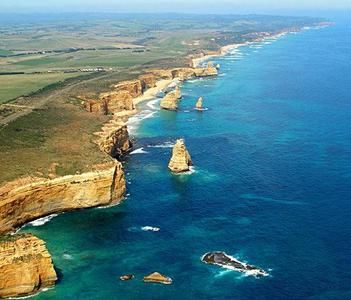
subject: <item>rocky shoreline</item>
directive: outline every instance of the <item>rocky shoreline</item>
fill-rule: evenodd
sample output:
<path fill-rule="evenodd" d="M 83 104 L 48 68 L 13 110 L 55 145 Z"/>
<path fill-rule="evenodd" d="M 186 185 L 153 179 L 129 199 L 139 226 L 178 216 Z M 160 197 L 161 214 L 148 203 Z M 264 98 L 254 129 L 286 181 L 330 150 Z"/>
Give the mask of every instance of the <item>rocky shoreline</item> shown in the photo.
<path fill-rule="evenodd" d="M 30 178 L 17 180 L 0 187 L 0 234 L 5 234 L 15 230 L 26 223 L 51 214 L 72 210 L 120 203 L 124 197 L 126 186 L 122 164 L 117 160 L 132 148 L 126 123 L 129 117 L 137 113 L 137 104 L 143 101 L 154 99 L 161 91 L 169 102 L 164 109 L 178 109 L 174 104 L 181 97 L 174 89 L 177 84 L 169 89 L 171 83 L 177 82 L 197 77 L 217 76 L 217 68 L 210 63 L 204 67 L 198 67 L 213 56 L 225 55 L 231 50 L 246 44 L 224 46 L 216 53 L 192 58 L 192 67 L 176 68 L 164 70 L 149 70 L 134 80 L 120 82 L 112 86 L 112 91 L 103 93 L 96 99 L 83 99 L 82 106 L 87 112 L 113 115 L 111 119 L 95 135 L 98 148 L 111 157 L 111 163 L 103 164 L 90 172 L 51 179 L 39 178 Z M 29 295 L 54 284 L 56 277 L 50 272 L 49 280 L 37 279 L 40 274 L 41 261 L 37 259 L 41 255 L 52 264 L 51 257 L 45 246 L 44 242 L 30 235 L 18 235 L 12 243 L 5 241 L 0 241 L 0 262 L 6 261 L 6 267 L 0 264 L 0 297 L 21 296 Z M 206 263 L 214 263 L 222 266 L 229 265 L 239 270 L 254 270 L 259 275 L 265 276 L 263 270 L 240 262 L 224 254 L 216 254 L 215 258 L 206 254 L 203 259 Z M 30 246 L 22 247 L 21 256 L 26 257 L 25 262 L 32 268 L 18 268 L 17 241 Z M 188 170 L 192 160 L 184 145 L 184 161 L 180 169 L 184 171 Z M 178 172 L 177 159 L 169 166 L 172 171 Z M 29 282 L 23 290 L 22 278 L 28 278 Z M 288 32 L 282 32 L 265 38 L 275 38 Z M 4 259 L 10 254 L 14 259 Z M 11 275 L 9 279 L 9 274 L 22 274 L 19 276 Z M 29 276 L 29 270 L 35 273 Z M 171 108 L 166 108 L 169 103 Z"/>
<path fill-rule="evenodd" d="M 90 113 L 112 114 L 111 119 L 95 134 L 97 147 L 111 158 L 111 162 L 95 166 L 93 171 L 81 174 L 69 175 L 52 179 L 31 177 L 19 179 L 8 183 L 0 187 L 0 234 L 5 235 L 5 241 L 0 241 L 0 249 L 17 248 L 17 240 L 23 244 L 28 245 L 21 250 L 21 256 L 26 257 L 25 262 L 32 268 L 19 271 L 16 251 L 12 251 L 13 259 L 6 259 L 8 252 L 0 250 L 0 261 L 6 261 L 6 267 L 0 268 L 0 298 L 13 297 L 19 297 L 33 294 L 49 286 L 53 286 L 57 278 L 52 275 L 49 285 L 41 277 L 40 272 L 41 261 L 36 259 L 43 253 L 53 266 L 51 257 L 45 246 L 45 242 L 31 235 L 15 235 L 12 245 L 7 239 L 6 235 L 27 223 L 52 214 L 85 208 L 117 204 L 121 202 L 127 189 L 122 165 L 119 161 L 123 155 L 132 148 L 126 123 L 129 117 L 137 113 L 136 105 L 143 101 L 154 99 L 161 90 L 164 94 L 173 93 L 177 99 L 182 96 L 178 85 L 173 83 L 195 77 L 215 76 L 217 71 L 211 64 L 205 68 L 179 68 L 167 70 L 152 70 L 135 80 L 121 82 L 112 86 L 112 91 L 100 94 L 99 100 L 83 99 L 82 107 Z M 23 279 L 27 280 L 25 290 L 22 283 Z M 9 274 L 18 274 L 13 276 L 8 280 Z"/>

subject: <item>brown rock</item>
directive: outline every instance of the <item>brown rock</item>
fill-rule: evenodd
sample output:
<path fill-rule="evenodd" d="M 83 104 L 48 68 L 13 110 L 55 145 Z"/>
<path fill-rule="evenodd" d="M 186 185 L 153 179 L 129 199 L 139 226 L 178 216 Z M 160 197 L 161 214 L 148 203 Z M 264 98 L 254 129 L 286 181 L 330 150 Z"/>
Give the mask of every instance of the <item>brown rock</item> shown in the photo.
<path fill-rule="evenodd" d="M 156 86 L 156 78 L 154 74 L 150 73 L 149 73 L 147 74 L 146 74 L 139 76 L 139 80 L 141 81 L 142 89 L 144 91 L 150 88 L 152 88 Z"/>
<path fill-rule="evenodd" d="M 127 274 L 120 276 L 120 280 L 125 281 L 131 280 L 134 279 L 134 275 L 132 274 Z"/>
<path fill-rule="evenodd" d="M 146 282 L 157 283 L 166 284 L 168 285 L 172 283 L 172 279 L 171 278 L 161 274 L 157 272 L 155 272 L 149 275 L 144 277 L 143 281 Z"/>
<path fill-rule="evenodd" d="M 175 91 L 175 96 L 177 99 L 181 99 L 182 97 L 182 95 L 181 90 L 179 86 L 176 86 L 175 90 L 174 93 Z"/>
<path fill-rule="evenodd" d="M 190 79 L 190 78 L 195 76 L 195 73 L 193 68 L 177 68 L 172 70 L 172 77 L 175 78 L 179 78 L 181 80 L 185 80 Z"/>
<path fill-rule="evenodd" d="M 51 214 L 78 209 L 107 205 L 120 202 L 125 192 L 126 188 L 123 168 L 120 162 L 114 161 L 97 171 L 88 172 L 78 175 L 70 175 L 50 180 L 48 179 L 37 179 L 23 184 L 14 182 L 8 184 L 0 188 L 0 234 L 10 231 L 26 223 Z"/>
<path fill-rule="evenodd" d="M 218 71 L 214 66 L 212 62 L 208 62 L 207 67 L 205 68 L 195 68 L 194 70 L 196 78 L 197 77 L 215 76 L 218 75 Z"/>
<path fill-rule="evenodd" d="M 158 79 L 173 79 L 172 70 L 155 69 L 153 70 L 151 70 L 150 73 L 151 73 Z"/>
<path fill-rule="evenodd" d="M 113 86 L 116 91 L 126 91 L 133 97 L 131 98 L 135 98 L 141 95 L 142 95 L 143 90 L 141 81 L 137 79 L 138 80 L 123 81 Z"/>
<path fill-rule="evenodd" d="M 100 98 L 100 111 L 102 112 L 106 112 L 106 107 L 103 106 L 107 104 L 107 109 L 108 113 L 121 112 L 119 111 L 126 110 L 132 110 L 135 108 L 133 102 L 133 98 L 129 91 L 123 90 L 119 91 L 117 91 L 105 93 L 102 93 L 99 98 Z"/>
<path fill-rule="evenodd" d="M 161 100 L 160 104 L 161 108 L 168 110 L 177 110 L 178 106 L 178 102 L 179 92 L 173 91 L 169 93 Z"/>
<path fill-rule="evenodd" d="M 0 242 L 0 298 L 25 296 L 33 294 L 44 288 L 52 287 L 56 283 L 57 277 L 51 257 L 43 241 L 29 234 L 24 235 L 18 235 L 14 237 L 5 238 L 5 240 Z"/>
<path fill-rule="evenodd" d="M 191 158 L 189 153 L 187 150 L 183 139 L 178 139 L 175 144 L 172 151 L 172 156 L 169 163 L 168 167 L 171 171 L 175 173 L 179 173 L 189 171 L 189 168 L 192 164 Z"/>
<path fill-rule="evenodd" d="M 130 143 L 129 135 L 127 127 L 124 123 L 119 124 L 109 123 L 113 126 L 107 126 L 109 125 L 104 126 L 102 130 L 103 130 L 100 134 L 100 139 L 98 143 L 101 150 L 114 158 L 118 158 L 129 150 L 132 146 L 131 141 Z"/>

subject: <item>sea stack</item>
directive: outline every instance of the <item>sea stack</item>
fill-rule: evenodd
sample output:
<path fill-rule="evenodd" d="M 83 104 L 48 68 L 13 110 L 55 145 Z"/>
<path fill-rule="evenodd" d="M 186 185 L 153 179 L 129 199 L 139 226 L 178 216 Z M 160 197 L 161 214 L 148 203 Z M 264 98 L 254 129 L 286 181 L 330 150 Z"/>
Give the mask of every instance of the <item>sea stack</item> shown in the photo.
<path fill-rule="evenodd" d="M 0 298 L 17 297 L 21 297 L 31 295 L 42 289 L 54 286 L 57 279 L 57 277 L 51 257 L 45 245 L 45 242 L 29 234 L 24 235 L 8 236 L 3 239 L 0 243 Z"/>
<path fill-rule="evenodd" d="M 171 278 L 161 274 L 157 272 L 155 272 L 149 275 L 144 277 L 143 280 L 144 282 L 155 283 L 167 284 L 166 285 L 172 284 L 172 280 Z"/>
<path fill-rule="evenodd" d="M 175 95 L 177 99 L 181 99 L 182 97 L 181 90 L 179 86 L 176 86 L 175 91 Z"/>
<path fill-rule="evenodd" d="M 178 106 L 178 99 L 179 94 L 175 91 L 173 91 L 169 93 L 161 100 L 160 105 L 162 109 L 169 110 L 177 110 Z"/>
<path fill-rule="evenodd" d="M 196 107 L 195 105 L 196 109 L 202 110 L 201 109 L 203 108 L 203 98 L 201 97 L 199 97 L 196 103 Z"/>
<path fill-rule="evenodd" d="M 168 167 L 172 172 L 176 173 L 180 173 L 184 172 L 189 171 L 189 168 L 192 164 L 191 158 L 189 153 L 187 150 L 183 139 L 178 139 L 175 144 L 172 151 L 172 156 L 169 163 Z"/>

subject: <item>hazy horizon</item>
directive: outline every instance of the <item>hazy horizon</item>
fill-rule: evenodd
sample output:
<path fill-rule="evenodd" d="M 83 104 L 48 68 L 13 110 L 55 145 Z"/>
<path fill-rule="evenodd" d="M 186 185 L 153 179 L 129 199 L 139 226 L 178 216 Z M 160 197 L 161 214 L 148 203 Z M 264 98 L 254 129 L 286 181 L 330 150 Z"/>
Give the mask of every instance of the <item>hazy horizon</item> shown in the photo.
<path fill-rule="evenodd" d="M 311 0 L 307 1 L 301 0 L 289 0 L 285 1 L 269 0 L 263 2 L 260 0 L 249 0 L 245 1 L 241 0 L 216 0 L 193 0 L 189 1 L 183 0 L 174 0 L 171 2 L 163 0 L 151 0 L 146 3 L 140 0 L 124 1 L 103 0 L 99 1 L 93 0 L 31 0 L 27 1 L 21 0 L 15 2 L 11 1 L 0 2 L 0 13 L 49 13 L 76 12 L 115 13 L 199 13 L 209 13 L 246 14 L 288 14 L 319 14 L 332 11 L 351 10 L 351 2 L 346 0 L 335 0 L 331 5 L 329 0 Z"/>

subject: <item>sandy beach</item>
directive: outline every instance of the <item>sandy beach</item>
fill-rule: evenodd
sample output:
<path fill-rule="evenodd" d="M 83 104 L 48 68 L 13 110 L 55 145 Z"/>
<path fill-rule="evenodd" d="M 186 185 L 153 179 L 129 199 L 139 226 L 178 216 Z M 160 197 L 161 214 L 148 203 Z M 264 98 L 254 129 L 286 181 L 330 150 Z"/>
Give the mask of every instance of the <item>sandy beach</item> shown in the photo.
<path fill-rule="evenodd" d="M 135 106 L 144 101 L 151 100 L 155 98 L 158 92 L 159 92 L 165 89 L 173 80 L 171 79 L 163 79 L 156 82 L 156 86 L 145 91 L 142 95 L 138 97 L 133 99 L 133 102 Z"/>

